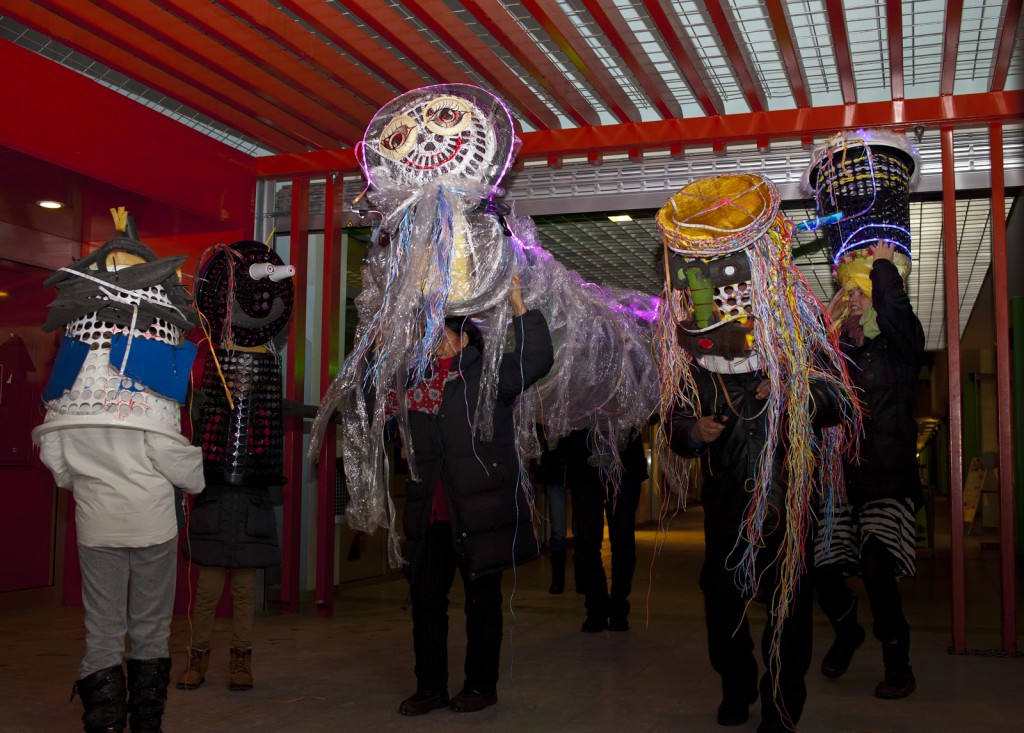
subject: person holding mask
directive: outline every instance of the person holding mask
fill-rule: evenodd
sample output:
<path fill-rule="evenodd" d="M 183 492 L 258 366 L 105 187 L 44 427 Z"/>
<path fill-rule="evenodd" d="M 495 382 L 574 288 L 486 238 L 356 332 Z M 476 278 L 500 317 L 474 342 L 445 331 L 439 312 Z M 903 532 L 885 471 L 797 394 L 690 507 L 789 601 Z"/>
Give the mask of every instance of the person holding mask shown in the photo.
<path fill-rule="evenodd" d="M 875 696 L 886 700 L 906 697 L 917 688 L 909 658 L 910 627 L 903 613 L 897 579 L 915 575 L 915 515 L 922 498 L 916 456 L 917 427 L 913 415 L 919 367 L 925 341 L 922 325 L 914 313 L 897 267 L 893 264 L 894 246 L 880 242 L 874 244 L 868 283 L 847 283 L 830 303 L 830 314 L 840 326 L 842 348 L 852 362 L 850 372 L 865 408 L 859 461 L 844 465 L 848 504 L 836 511 L 836 525 L 829 545 L 817 539 L 815 582 L 820 605 L 833 626 L 836 638 L 822 660 L 821 673 L 832 680 L 846 673 L 856 649 L 864 642 L 865 632 L 857 620 L 858 599 L 844 579 L 858 574 L 863 580 L 874 622 L 872 631 L 882 646 L 885 677 L 876 687 Z"/>
<path fill-rule="evenodd" d="M 409 434 L 419 481 L 409 482 L 403 520 L 405 539 L 402 550 L 411 589 L 417 691 L 398 706 L 402 715 L 420 715 L 445 706 L 456 712 L 474 712 L 496 703 L 502 628 L 502 571 L 537 556 L 538 548 L 527 499 L 520 489 L 520 461 L 516 449 L 514 411 L 518 396 L 549 372 L 553 362 L 552 342 L 544 316 L 537 310 L 526 310 L 517 276 L 509 296 L 514 316 L 511 327 L 516 339 L 513 351 L 502 356 L 493 415 L 493 438 L 481 440 L 472 421 L 479 395 L 482 367 L 483 338 L 469 317 L 447 317 L 432 374 L 407 391 Z M 467 645 L 464 688 L 450 700 L 448 694 L 448 595 L 457 570 L 464 582 Z"/>

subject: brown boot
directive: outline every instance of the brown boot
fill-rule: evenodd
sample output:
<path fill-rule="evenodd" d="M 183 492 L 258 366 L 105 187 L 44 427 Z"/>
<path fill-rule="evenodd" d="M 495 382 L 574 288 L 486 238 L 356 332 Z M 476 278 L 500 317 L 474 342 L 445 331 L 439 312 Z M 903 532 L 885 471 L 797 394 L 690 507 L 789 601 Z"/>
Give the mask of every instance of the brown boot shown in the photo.
<path fill-rule="evenodd" d="M 244 650 L 237 648 L 230 648 L 230 674 L 229 689 L 237 691 L 253 689 L 253 679 L 251 669 L 251 649 Z"/>
<path fill-rule="evenodd" d="M 201 686 L 205 679 L 205 673 L 208 667 L 210 653 L 208 649 L 204 650 L 189 648 L 188 655 L 187 666 L 176 685 L 177 689 L 188 690 L 194 690 Z"/>

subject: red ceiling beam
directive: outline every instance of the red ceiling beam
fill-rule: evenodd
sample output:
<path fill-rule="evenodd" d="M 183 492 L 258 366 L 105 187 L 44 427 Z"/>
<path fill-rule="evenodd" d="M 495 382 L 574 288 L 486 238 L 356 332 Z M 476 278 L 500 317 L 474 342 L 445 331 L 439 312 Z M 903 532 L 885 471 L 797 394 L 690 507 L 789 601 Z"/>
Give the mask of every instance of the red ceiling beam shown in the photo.
<path fill-rule="evenodd" d="M 944 32 L 943 49 L 940 84 L 940 95 L 953 95 L 955 82 L 956 65 L 963 10 L 963 0 L 947 0 Z"/>
<path fill-rule="evenodd" d="M 765 110 L 767 106 L 763 91 L 751 72 L 748 63 L 747 57 L 743 49 L 736 39 L 729 19 L 724 8 L 719 0 L 705 0 L 705 6 L 711 18 L 723 47 L 739 82 L 751 112 L 757 113 Z"/>
<path fill-rule="evenodd" d="M 716 91 L 704 82 L 696 51 L 689 41 L 674 9 L 668 4 L 669 0 L 641 0 L 673 55 L 678 68 L 705 114 L 709 116 L 720 115 L 724 110 L 724 104 Z"/>
<path fill-rule="evenodd" d="M 891 96 L 895 100 L 902 100 L 905 94 L 904 85 L 903 30 L 902 0 L 886 0 L 886 17 Z"/>
<path fill-rule="evenodd" d="M 572 65 L 580 72 L 616 118 L 622 122 L 639 121 L 641 117 L 638 110 L 618 83 L 608 72 L 600 60 L 577 29 L 575 22 L 569 19 L 559 4 L 554 0 L 521 0 L 523 6 L 530 12 Z"/>
<path fill-rule="evenodd" d="M 538 49 L 534 40 L 511 18 L 507 9 L 497 0 L 462 0 L 462 4 L 476 19 L 554 99 L 579 126 L 601 125 L 599 114 L 555 65 Z"/>
<path fill-rule="evenodd" d="M 955 125 L 966 127 L 1003 121 L 1019 121 L 1024 104 L 1024 91 L 1010 91 L 834 106 L 646 122 L 577 129 L 532 132 L 521 135 L 523 143 L 518 155 L 520 160 L 585 155 L 593 151 L 604 154 L 649 149 L 677 150 L 682 156 L 684 146 L 702 147 L 754 142 L 761 145 L 772 140 L 805 140 L 810 148 L 815 136 L 829 135 L 837 131 L 863 128 Z M 335 150 L 273 156 L 256 160 L 257 172 L 260 177 L 278 178 L 303 173 L 314 174 L 332 171 L 348 172 L 359 171 L 354 156 L 350 151 Z"/>
<path fill-rule="evenodd" d="M 433 77 L 437 83 L 461 82 L 475 84 L 459 67 L 445 59 L 443 54 L 392 8 L 373 0 L 346 0 L 344 7 L 414 63 Z M 500 95 L 538 129 L 554 129 L 560 126 L 557 116 L 541 102 L 529 88 L 513 74 L 504 73 L 499 77 L 485 68 L 481 70 L 482 59 L 478 59 L 475 70 L 489 82 Z M 454 42 L 446 26 L 458 28 L 464 26 L 445 5 L 435 3 L 439 14 L 433 15 L 421 5 L 410 0 L 404 6 L 447 44 L 446 37 Z M 486 49 L 484 57 L 494 56 Z M 499 66 L 507 71 L 507 67 L 499 62 Z M 459 55 L 460 51 L 457 47 L 452 50 Z"/>
<path fill-rule="evenodd" d="M 791 33 L 788 18 L 781 0 L 764 0 L 768 12 L 775 38 L 780 50 L 795 103 L 798 108 L 804 108 L 810 106 L 803 70 L 800 64 Z"/>
<path fill-rule="evenodd" d="M 328 122 L 339 124 L 333 118 L 339 118 L 349 125 L 346 141 L 351 144 L 366 121 L 377 109 L 377 105 L 368 104 L 366 100 L 352 95 L 347 88 L 338 86 L 310 67 L 296 55 L 288 52 L 254 28 L 256 21 L 252 16 L 241 17 L 233 13 L 235 9 L 246 11 L 228 0 L 218 4 L 162 0 L 150 0 L 158 3 L 215 42 L 214 47 L 218 44 L 234 52 L 238 58 L 223 54 L 252 86 L 258 89 L 265 87 L 265 75 L 288 86 L 294 97 L 303 102 L 299 109 L 310 109 L 310 115 L 323 123 Z M 278 26 L 290 27 L 296 24 L 282 22 L 279 14 Z M 261 4 L 265 11 L 273 8 L 268 4 Z"/>
<path fill-rule="evenodd" d="M 994 58 L 990 91 L 1002 91 L 1005 86 L 1008 68 L 1012 59 L 1012 53 L 1020 19 L 1023 0 L 1008 0 L 1004 5 L 997 46 Z"/>
<path fill-rule="evenodd" d="M 50 60 L 7 41 L 0 41 L 0 97 L 4 102 L 4 114 L 0 115 L 0 145 L 198 216 L 216 224 L 218 228 L 252 232 L 256 178 L 256 159 L 210 138 Z"/>
<path fill-rule="evenodd" d="M 852 60 L 843 7 L 841 0 L 826 0 L 825 4 L 840 83 L 843 100 L 845 104 L 856 104 L 856 93 L 855 82 L 852 69 Z"/>
<path fill-rule="evenodd" d="M 427 83 L 427 79 L 412 66 L 386 51 L 377 41 L 368 36 L 362 28 L 323 2 L 311 2 L 307 0 L 277 0 L 281 6 L 387 83 L 400 90 L 419 87 Z M 258 3 L 262 0 L 248 0 Z"/>
<path fill-rule="evenodd" d="M 582 0 L 584 6 L 591 14 L 647 95 L 653 105 L 665 120 L 684 116 L 677 101 L 673 98 L 665 84 L 646 56 L 638 58 L 620 32 L 619 28 L 628 30 L 628 24 L 615 4 L 606 0 Z"/>
<path fill-rule="evenodd" d="M 341 90 L 241 21 L 212 3 L 179 2 L 160 0 L 140 3 L 135 0 L 92 0 L 95 4 L 110 7 L 111 11 L 171 47 L 208 67 L 206 74 L 218 73 L 232 80 L 236 84 L 276 104 L 284 104 L 298 117 L 332 138 L 331 148 L 340 141 L 350 145 L 360 138 L 362 129 L 358 114 L 368 107 L 354 100 L 350 102 L 353 114 L 327 98 L 338 96 Z"/>
<path fill-rule="evenodd" d="M 308 30 L 272 4 L 255 0 L 218 0 L 219 5 L 240 18 L 277 44 L 286 49 L 297 59 L 302 59 L 307 65 L 306 74 L 323 75 L 341 89 L 335 90 L 326 87 L 329 105 L 337 109 L 339 100 L 348 113 L 356 111 L 350 103 L 349 94 L 359 99 L 359 106 L 368 105 L 370 114 L 357 113 L 354 118 L 362 126 L 378 108 L 395 96 L 395 90 L 387 86 L 335 51 Z"/>
<path fill-rule="evenodd" d="M 175 100 L 187 103 L 196 110 L 230 125 L 244 135 L 251 137 L 270 149 L 285 152 L 295 152 L 316 146 L 313 139 L 305 135 L 301 123 L 289 115 L 285 115 L 254 95 L 242 92 L 232 96 L 229 89 L 217 79 L 211 79 L 212 86 L 199 86 L 181 80 L 181 73 L 195 66 L 189 59 L 179 58 L 177 67 L 151 63 L 145 49 L 133 43 L 119 40 L 113 41 L 99 35 L 106 27 L 119 28 L 119 21 L 111 18 L 101 29 L 70 13 L 50 11 L 37 5 L 24 3 L 4 10 L 6 15 L 92 58 L 103 59 L 107 66 Z"/>

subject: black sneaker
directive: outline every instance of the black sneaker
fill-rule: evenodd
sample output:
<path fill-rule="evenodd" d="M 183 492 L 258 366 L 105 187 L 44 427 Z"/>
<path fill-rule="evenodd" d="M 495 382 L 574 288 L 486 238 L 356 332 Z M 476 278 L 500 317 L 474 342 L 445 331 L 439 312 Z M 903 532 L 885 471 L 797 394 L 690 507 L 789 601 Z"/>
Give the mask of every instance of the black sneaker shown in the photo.
<path fill-rule="evenodd" d="M 484 692 L 465 688 L 451 699 L 449 706 L 450 710 L 458 713 L 475 712 L 496 704 L 498 699 L 496 692 Z"/>
<path fill-rule="evenodd" d="M 447 693 L 435 692 L 427 690 L 418 690 L 416 693 L 402 701 L 398 709 L 401 714 L 407 716 L 417 716 L 426 714 L 434 710 L 449 706 L 450 702 Z"/>
<path fill-rule="evenodd" d="M 848 633 L 836 636 L 835 640 L 823 658 L 821 666 L 821 674 L 826 678 L 835 679 L 840 677 L 847 672 L 855 651 L 864 642 L 866 634 L 862 626 L 858 625 Z"/>
<path fill-rule="evenodd" d="M 916 682 L 911 667 L 894 670 L 886 670 L 885 679 L 876 686 L 875 697 L 882 699 L 901 699 L 907 697 L 916 690 Z"/>

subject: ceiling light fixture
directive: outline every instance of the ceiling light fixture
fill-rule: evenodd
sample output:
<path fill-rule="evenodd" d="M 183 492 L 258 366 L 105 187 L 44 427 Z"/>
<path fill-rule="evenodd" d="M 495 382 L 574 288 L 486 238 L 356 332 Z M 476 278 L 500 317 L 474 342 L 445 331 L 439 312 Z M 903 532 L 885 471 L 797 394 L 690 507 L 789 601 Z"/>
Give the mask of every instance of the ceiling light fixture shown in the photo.
<path fill-rule="evenodd" d="M 608 217 L 609 221 L 618 223 L 621 222 L 626 222 L 633 221 L 632 217 L 627 214 L 622 214 L 618 215 L 609 215 Z"/>
<path fill-rule="evenodd" d="M 64 204 L 61 202 L 53 200 L 40 200 L 36 202 L 38 206 L 47 209 L 60 209 L 64 207 Z"/>

